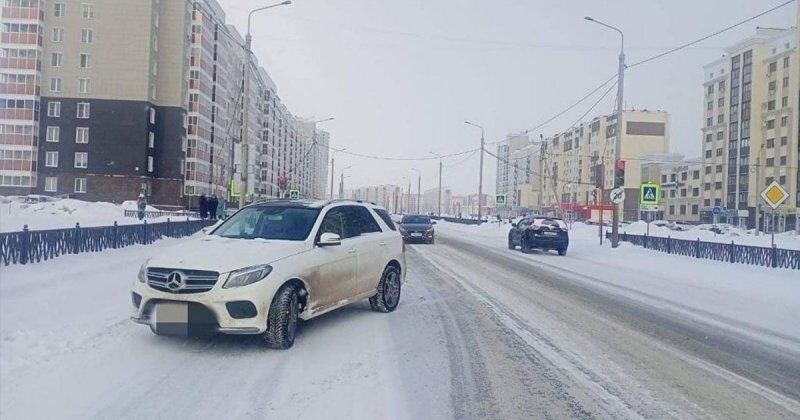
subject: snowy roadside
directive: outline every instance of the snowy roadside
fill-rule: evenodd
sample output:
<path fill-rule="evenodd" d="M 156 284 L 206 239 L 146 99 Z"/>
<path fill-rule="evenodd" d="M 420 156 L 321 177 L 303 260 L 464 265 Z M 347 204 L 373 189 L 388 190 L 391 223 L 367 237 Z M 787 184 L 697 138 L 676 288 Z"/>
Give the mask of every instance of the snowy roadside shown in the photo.
<path fill-rule="evenodd" d="M 30 204 L 0 197 L 0 232 L 8 232 L 21 231 L 26 224 L 30 230 L 37 230 L 71 228 L 77 223 L 84 227 L 113 225 L 115 221 L 119 224 L 142 224 L 136 217 L 124 217 L 125 210 L 136 210 L 135 202 L 126 202 L 121 205 L 104 202 L 90 202 L 72 199 L 64 199 L 48 202 Z M 186 220 L 186 217 L 173 216 L 146 219 L 148 223 L 166 222 L 168 218 L 172 221 Z M 154 207 L 148 206 L 147 211 L 156 211 Z"/>
<path fill-rule="evenodd" d="M 570 247 L 566 257 L 559 257 L 553 252 L 524 255 L 517 251 L 508 251 L 506 242 L 508 226 L 499 227 L 494 225 L 471 226 L 442 222 L 436 225 L 441 236 L 456 235 L 458 239 L 478 243 L 496 252 L 511 253 L 516 257 L 604 287 L 654 305 L 687 312 L 708 322 L 726 323 L 730 321 L 752 327 L 749 332 L 755 334 L 763 330 L 794 340 L 800 340 L 800 326 L 795 318 L 800 311 L 800 283 L 796 270 L 776 269 L 684 257 L 657 252 L 624 243 L 617 249 L 611 249 L 607 241 L 600 247 L 597 227 L 575 224 L 570 232 Z"/>

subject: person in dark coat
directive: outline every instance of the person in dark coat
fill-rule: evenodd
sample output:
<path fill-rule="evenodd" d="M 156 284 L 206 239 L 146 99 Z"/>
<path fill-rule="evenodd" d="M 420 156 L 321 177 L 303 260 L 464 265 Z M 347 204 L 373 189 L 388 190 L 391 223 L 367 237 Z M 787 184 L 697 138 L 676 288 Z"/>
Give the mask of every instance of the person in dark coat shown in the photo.
<path fill-rule="evenodd" d="M 212 219 L 216 219 L 216 215 L 218 203 L 218 199 L 216 195 L 212 195 L 210 199 L 209 197 L 208 204 L 208 208 L 209 218 Z"/>
<path fill-rule="evenodd" d="M 136 203 L 137 207 L 137 216 L 139 220 L 143 220 L 145 216 L 145 214 L 147 203 L 145 198 L 143 194 L 140 194 L 137 199 Z"/>
<path fill-rule="evenodd" d="M 199 198 L 198 204 L 200 216 L 201 219 L 206 219 L 208 216 L 208 200 L 205 194 L 201 194 Z"/>

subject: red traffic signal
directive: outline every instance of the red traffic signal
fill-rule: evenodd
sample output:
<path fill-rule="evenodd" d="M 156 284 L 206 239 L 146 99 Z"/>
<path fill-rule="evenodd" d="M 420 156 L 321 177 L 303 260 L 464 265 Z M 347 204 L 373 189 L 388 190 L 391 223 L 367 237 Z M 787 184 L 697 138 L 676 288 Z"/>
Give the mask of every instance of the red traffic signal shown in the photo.
<path fill-rule="evenodd" d="M 616 168 L 620 170 L 624 170 L 625 168 L 625 161 L 623 160 L 618 160 L 616 163 Z"/>

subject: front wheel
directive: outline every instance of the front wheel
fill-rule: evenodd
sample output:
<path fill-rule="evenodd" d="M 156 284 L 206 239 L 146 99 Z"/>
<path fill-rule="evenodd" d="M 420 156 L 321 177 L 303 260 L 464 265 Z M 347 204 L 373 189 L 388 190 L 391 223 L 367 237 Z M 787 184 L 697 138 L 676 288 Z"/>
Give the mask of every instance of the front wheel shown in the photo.
<path fill-rule="evenodd" d="M 515 246 L 511 236 L 509 234 L 508 241 L 508 249 L 513 250 L 517 247 Z"/>
<path fill-rule="evenodd" d="M 529 253 L 533 250 L 532 249 L 528 240 L 523 237 L 521 240 L 521 251 L 524 253 Z"/>
<path fill-rule="evenodd" d="M 370 306 L 374 311 L 387 313 L 395 310 L 399 302 L 401 291 L 401 279 L 399 269 L 393 266 L 387 266 L 384 271 L 378 285 L 376 294 L 369 298 Z"/>
<path fill-rule="evenodd" d="M 268 347 L 276 349 L 287 349 L 293 346 L 297 329 L 299 300 L 296 286 L 288 284 L 282 287 L 276 294 L 270 307 L 267 323 L 267 329 L 262 335 L 262 339 Z"/>
<path fill-rule="evenodd" d="M 557 250 L 559 256 L 565 256 L 567 252 L 567 248 L 562 248 Z"/>

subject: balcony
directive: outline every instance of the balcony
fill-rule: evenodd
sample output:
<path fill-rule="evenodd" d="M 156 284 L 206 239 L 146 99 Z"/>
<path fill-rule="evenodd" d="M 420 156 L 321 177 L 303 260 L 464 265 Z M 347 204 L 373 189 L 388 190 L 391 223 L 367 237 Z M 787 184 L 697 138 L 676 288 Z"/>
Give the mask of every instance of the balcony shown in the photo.
<path fill-rule="evenodd" d="M 40 62 L 36 59 L 32 58 L 0 58 L 0 68 L 5 69 L 16 69 L 37 70 L 41 70 Z"/>
<path fill-rule="evenodd" d="M 22 44 L 42 46 L 42 38 L 40 35 L 33 33 L 3 33 L 0 37 L 0 42 L 7 44 Z"/>
<path fill-rule="evenodd" d="M 8 145 L 27 146 L 36 146 L 34 134 L 0 134 L 0 144 Z"/>
<path fill-rule="evenodd" d="M 21 19 L 36 19 L 40 20 L 40 21 L 44 19 L 44 12 L 38 8 L 20 7 L 3 7 L 2 11 L 2 15 L 4 18 Z"/>
<path fill-rule="evenodd" d="M 33 109 L 0 109 L 0 119 L 24 120 L 29 121 L 34 119 L 35 113 Z"/>
<path fill-rule="evenodd" d="M 24 160 L 0 159 L 0 170 L 9 170 L 30 171 L 34 170 L 33 167 L 33 162 L 30 160 Z"/>
<path fill-rule="evenodd" d="M 0 83 L 0 94 L 10 94 L 33 95 L 40 95 L 39 86 L 32 84 L 8 83 Z"/>

